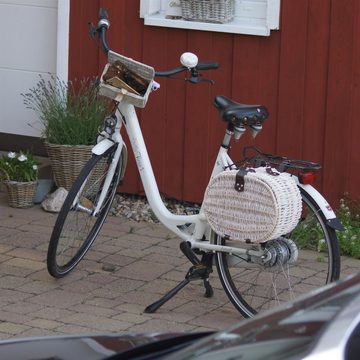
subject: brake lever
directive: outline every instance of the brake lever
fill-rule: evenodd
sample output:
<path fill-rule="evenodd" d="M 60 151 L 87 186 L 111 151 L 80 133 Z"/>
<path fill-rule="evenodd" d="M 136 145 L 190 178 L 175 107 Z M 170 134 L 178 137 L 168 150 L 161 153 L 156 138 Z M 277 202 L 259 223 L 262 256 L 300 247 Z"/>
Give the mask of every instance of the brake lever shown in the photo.
<path fill-rule="evenodd" d="M 96 35 L 98 31 L 98 28 L 94 26 L 95 25 L 91 22 L 89 22 L 88 25 L 89 30 L 88 35 L 89 35 L 91 39 L 95 39 Z"/>
<path fill-rule="evenodd" d="M 212 85 L 216 84 L 215 83 L 213 80 L 205 78 L 200 78 L 197 76 L 192 76 L 189 78 L 185 78 L 185 81 L 188 81 L 194 84 L 197 84 L 203 82 L 207 82 L 211 84 Z"/>

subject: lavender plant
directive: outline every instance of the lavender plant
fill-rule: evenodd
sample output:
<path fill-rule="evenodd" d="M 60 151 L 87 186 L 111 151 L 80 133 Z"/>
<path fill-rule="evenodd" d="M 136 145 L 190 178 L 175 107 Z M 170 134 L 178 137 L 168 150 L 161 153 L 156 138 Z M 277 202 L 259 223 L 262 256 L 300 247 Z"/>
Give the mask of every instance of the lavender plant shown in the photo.
<path fill-rule="evenodd" d="M 47 81 L 40 75 L 40 79 L 36 86 L 30 89 L 28 93 L 22 94 L 25 106 L 37 113 L 43 126 L 43 135 L 49 143 L 67 145 L 93 145 L 97 132 L 99 126 L 103 120 L 106 112 L 106 100 L 98 95 L 98 93 L 95 79 L 88 78 L 72 82 L 65 82 L 53 76 Z"/>

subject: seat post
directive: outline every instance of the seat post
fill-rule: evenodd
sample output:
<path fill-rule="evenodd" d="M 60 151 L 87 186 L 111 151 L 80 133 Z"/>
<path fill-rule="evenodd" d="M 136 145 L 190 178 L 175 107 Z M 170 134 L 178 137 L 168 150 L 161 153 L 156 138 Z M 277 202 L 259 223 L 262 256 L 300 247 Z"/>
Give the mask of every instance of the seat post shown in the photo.
<path fill-rule="evenodd" d="M 234 133 L 233 131 L 229 129 L 229 126 L 226 130 L 224 138 L 221 146 L 224 148 L 229 148 L 230 142 L 232 137 Z"/>

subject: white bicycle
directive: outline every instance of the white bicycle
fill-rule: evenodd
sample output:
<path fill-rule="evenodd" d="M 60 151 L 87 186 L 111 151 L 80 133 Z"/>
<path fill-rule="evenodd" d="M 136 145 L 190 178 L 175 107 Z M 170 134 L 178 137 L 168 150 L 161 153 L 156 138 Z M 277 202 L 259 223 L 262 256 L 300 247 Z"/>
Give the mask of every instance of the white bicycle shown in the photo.
<path fill-rule="evenodd" d="M 51 237 L 48 250 L 47 263 L 49 273 L 56 278 L 63 277 L 75 268 L 92 245 L 106 219 L 119 185 L 124 177 L 127 160 L 127 149 L 120 132 L 123 128 L 127 132 L 148 201 L 158 220 L 181 239 L 180 248 L 192 264 L 183 281 L 159 300 L 147 307 L 145 312 L 154 312 L 192 280 L 202 280 L 206 289 L 205 296 L 209 297 L 214 294 L 209 279 L 214 261 L 223 287 L 232 304 L 246 317 L 294 298 L 339 278 L 340 260 L 336 230 L 341 230 L 342 226 L 326 200 L 311 184 L 313 170 L 318 168 L 317 164 L 268 155 L 255 151 L 255 156 L 245 156 L 245 165 L 256 167 L 270 164 L 296 181 L 301 205 L 300 214 L 293 229 L 266 241 L 254 242 L 249 239 L 242 241 L 214 231 L 202 206 L 198 214 L 190 215 L 175 215 L 168 210 L 162 201 L 152 169 L 134 106 L 125 95 L 114 100 L 114 110 L 104 121 L 104 125 L 92 150 L 93 156 L 84 167 L 70 190 L 56 221 Z M 217 96 L 213 102 L 227 126 L 223 141 L 220 146 L 211 177 L 211 181 L 224 172 L 247 168 L 235 164 L 227 154 L 232 137 L 238 138 L 248 128 L 258 133 L 268 115 L 265 107 L 239 104 L 223 96 Z M 199 64 L 194 54 L 187 54 L 182 57 L 182 67 L 164 72 L 156 72 L 155 76 L 171 76 L 185 71 L 190 75 L 185 80 L 195 83 L 207 80 L 200 77 L 199 71 L 217 68 L 217 64 Z M 99 33 L 104 50 L 108 53 L 111 62 L 117 55 L 109 50 L 106 40 L 106 34 L 109 24 L 106 11 L 101 9 L 99 23 L 93 33 Z M 156 88 L 156 83 L 150 80 L 148 92 Z M 244 175 L 236 179 L 244 182 Z M 246 222 L 252 225 L 252 216 Z"/>

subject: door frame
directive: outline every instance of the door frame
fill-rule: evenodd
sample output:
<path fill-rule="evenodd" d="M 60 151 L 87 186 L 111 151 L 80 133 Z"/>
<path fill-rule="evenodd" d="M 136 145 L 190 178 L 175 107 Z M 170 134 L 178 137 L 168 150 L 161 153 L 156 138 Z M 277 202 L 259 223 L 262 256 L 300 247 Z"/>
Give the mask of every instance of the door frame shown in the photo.
<path fill-rule="evenodd" d="M 68 80 L 69 58 L 69 33 L 70 11 L 70 0 L 58 0 L 58 10 L 57 39 L 57 46 L 56 69 L 56 74 L 61 80 L 66 81 Z"/>

